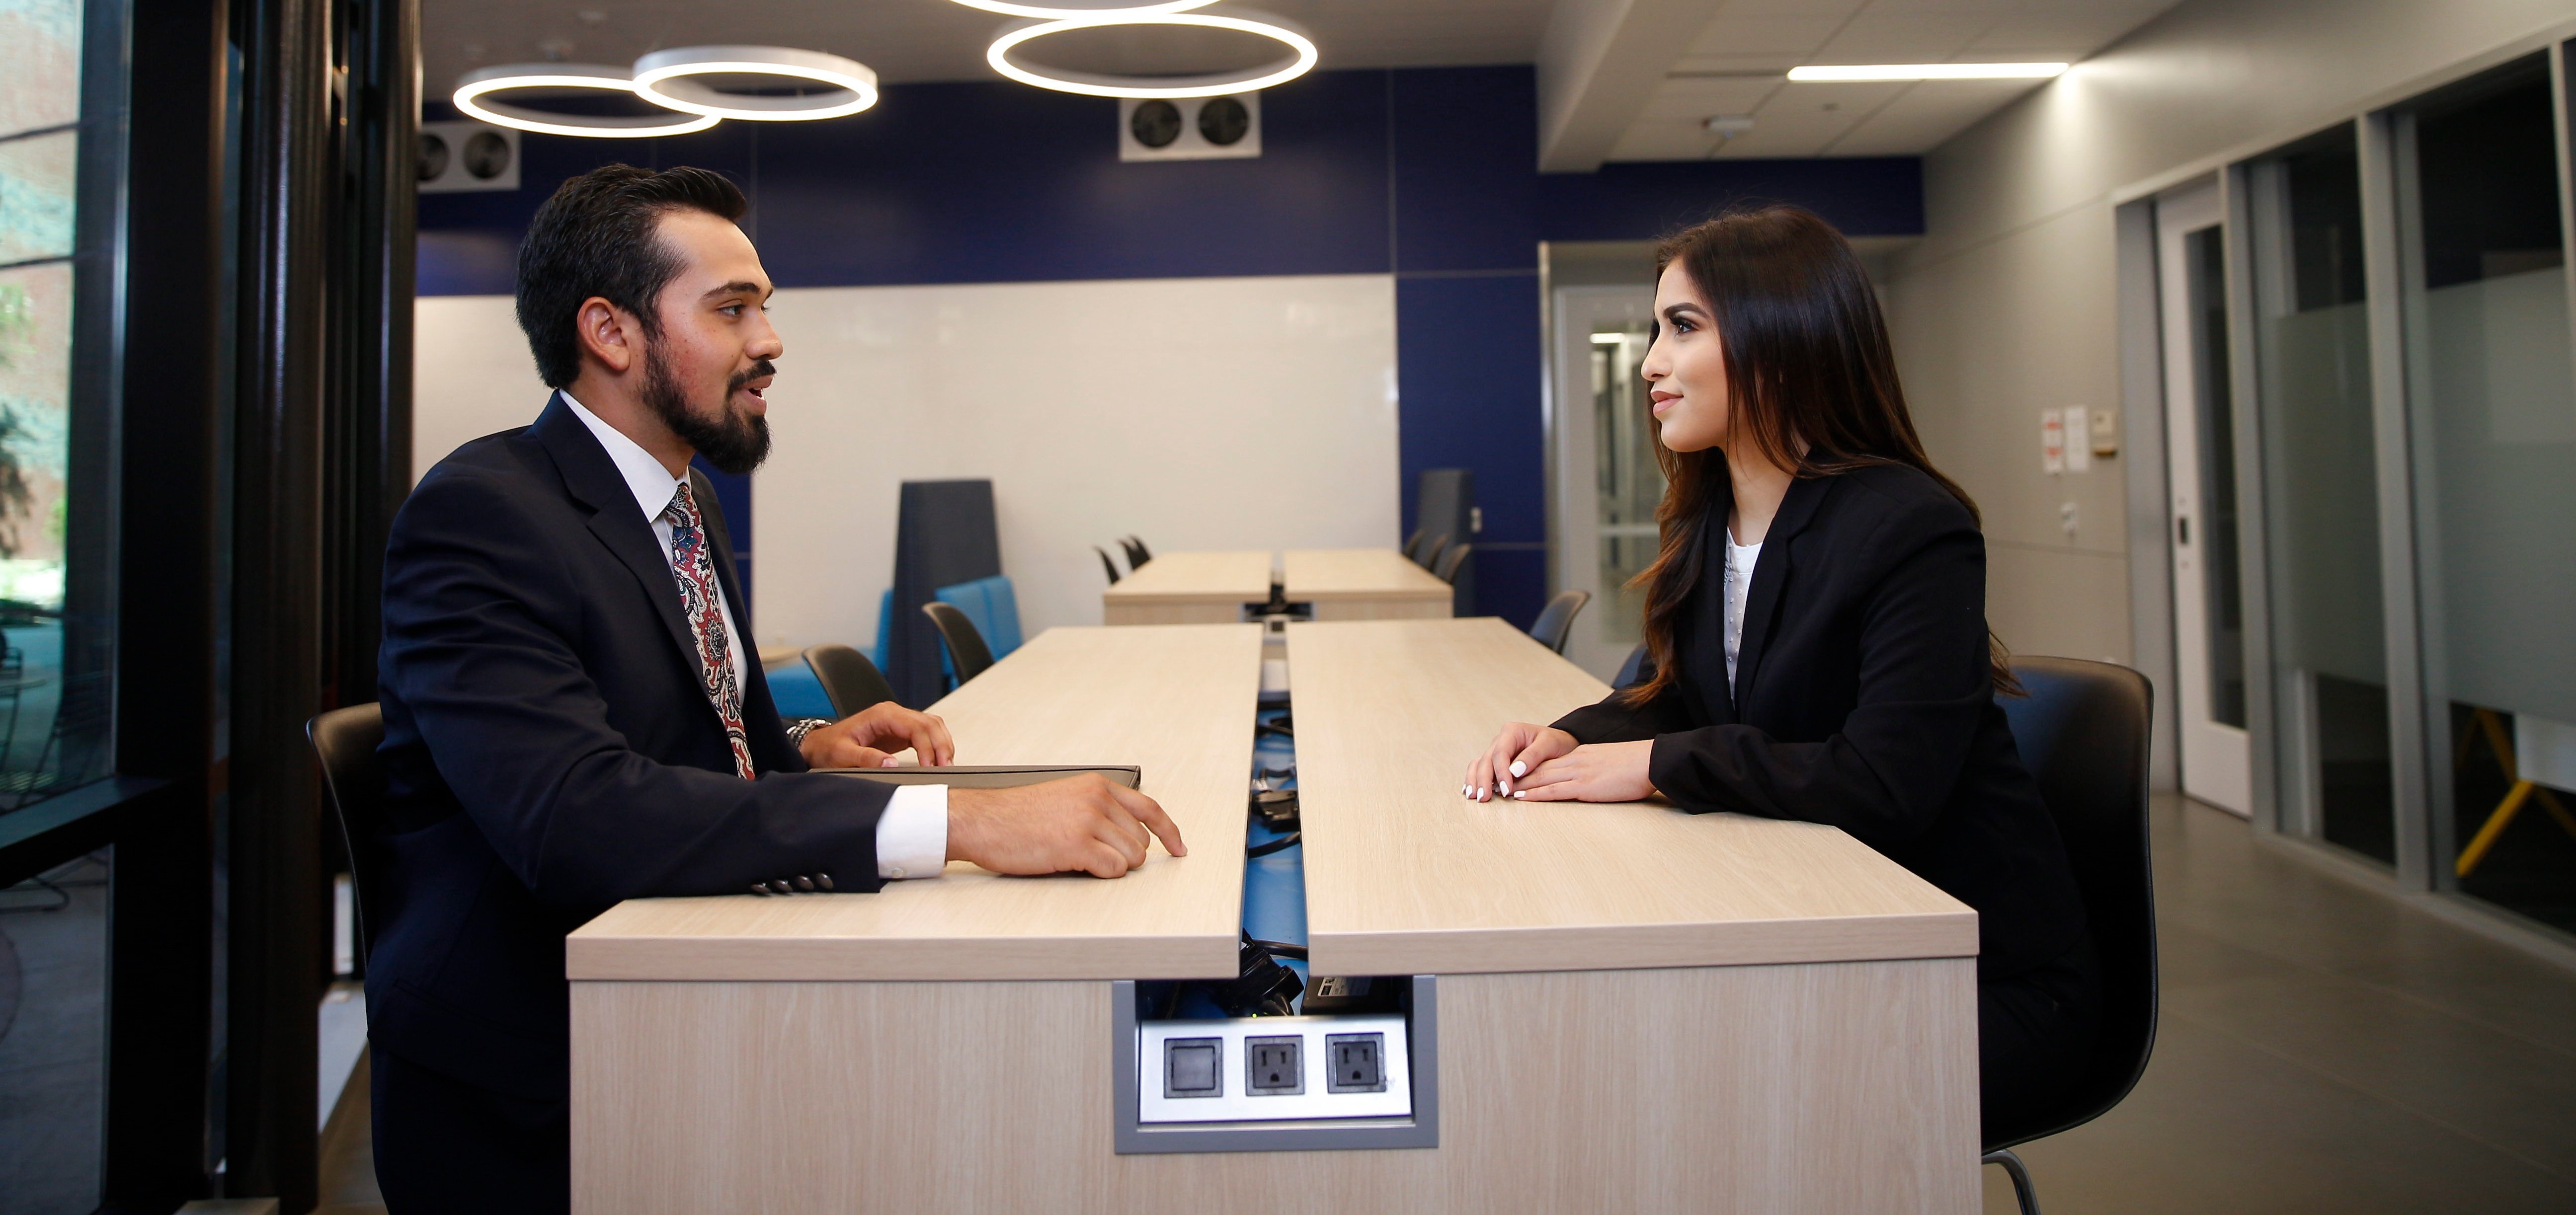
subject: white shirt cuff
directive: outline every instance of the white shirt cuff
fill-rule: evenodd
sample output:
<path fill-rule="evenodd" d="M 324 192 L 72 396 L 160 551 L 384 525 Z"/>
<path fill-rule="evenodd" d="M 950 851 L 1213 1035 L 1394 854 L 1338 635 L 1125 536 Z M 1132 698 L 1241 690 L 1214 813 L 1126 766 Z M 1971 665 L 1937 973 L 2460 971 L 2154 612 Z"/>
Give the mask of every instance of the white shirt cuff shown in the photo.
<path fill-rule="evenodd" d="M 943 784 L 897 786 L 881 815 L 875 836 L 879 878 L 891 880 L 937 877 L 945 870 L 948 817 L 948 787 Z"/>

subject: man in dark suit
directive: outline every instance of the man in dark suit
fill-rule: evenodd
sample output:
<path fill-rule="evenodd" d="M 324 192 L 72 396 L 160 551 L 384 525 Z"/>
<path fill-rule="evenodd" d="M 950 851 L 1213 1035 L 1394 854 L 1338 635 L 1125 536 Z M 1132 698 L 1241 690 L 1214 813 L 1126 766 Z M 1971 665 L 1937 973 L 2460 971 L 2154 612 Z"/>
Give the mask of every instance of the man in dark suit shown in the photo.
<path fill-rule="evenodd" d="M 892 789 L 808 769 L 883 764 L 907 748 L 927 763 L 947 763 L 952 743 L 938 718 L 887 703 L 838 722 L 781 722 L 750 647 L 747 612 L 717 502 L 690 458 L 748 473 L 768 450 L 764 395 L 784 348 L 763 312 L 771 283 L 740 229 L 744 196 L 715 173 L 608 166 L 567 183 L 539 210 L 519 255 L 518 315 L 552 396 L 533 425 L 467 443 L 427 473 L 397 517 L 388 546 L 380 675 L 393 887 L 373 944 L 368 973 L 377 1173 L 392 1212 L 563 1211 L 568 1205 L 568 1023 L 563 936 L 621 899 L 643 896 L 874 891 L 887 879 L 936 877 L 949 859 L 1025 875 L 1078 869 L 1113 878 L 1144 862 L 1150 835 L 1181 856 L 1179 833 L 1152 799 L 1093 777 L 1009 790 Z"/>

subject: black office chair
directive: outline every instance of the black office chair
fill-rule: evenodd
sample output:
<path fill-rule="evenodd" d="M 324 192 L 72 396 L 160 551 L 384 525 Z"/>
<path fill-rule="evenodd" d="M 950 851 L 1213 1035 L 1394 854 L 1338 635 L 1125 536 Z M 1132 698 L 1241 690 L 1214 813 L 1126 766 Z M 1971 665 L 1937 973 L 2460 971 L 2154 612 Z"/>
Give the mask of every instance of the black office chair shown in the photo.
<path fill-rule="evenodd" d="M 1647 645 L 1641 641 L 1634 647 L 1621 666 L 1611 682 L 1614 687 L 1624 687 L 1636 682 L 1649 653 Z"/>
<path fill-rule="evenodd" d="M 1575 619 L 1591 597 L 1587 590 L 1569 590 L 1553 598 L 1543 609 L 1529 630 L 1532 637 L 1558 654 L 1563 653 Z"/>
<path fill-rule="evenodd" d="M 816 677 L 832 707 L 836 718 L 844 718 L 877 704 L 897 699 L 892 686 L 869 658 L 853 647 L 838 643 L 824 643 L 803 650 L 803 659 Z"/>
<path fill-rule="evenodd" d="M 379 703 L 370 702 L 324 712 L 308 722 L 308 738 L 320 761 L 326 794 L 331 802 L 352 865 L 354 926 L 359 957 L 363 960 L 371 948 L 370 905 L 381 908 L 388 864 L 382 845 L 385 780 L 377 752 L 385 732 Z"/>
<path fill-rule="evenodd" d="M 1454 584 L 1458 571 L 1473 551 L 1473 544 L 1461 543 L 1447 549 L 1438 559 L 1432 571 L 1442 581 Z"/>
<path fill-rule="evenodd" d="M 1127 555 L 1131 573 L 1151 561 L 1152 557 L 1146 545 L 1138 537 L 1131 535 L 1118 540 Z"/>
<path fill-rule="evenodd" d="M 1449 536 L 1444 533 L 1425 541 L 1416 560 L 1425 570 L 1433 570 L 1449 544 Z"/>
<path fill-rule="evenodd" d="M 990 668 L 995 662 L 988 646 L 972 622 L 960 609 L 946 602 L 933 602 L 922 605 L 921 610 L 930 618 L 946 647 L 957 682 L 960 686 Z"/>
<path fill-rule="evenodd" d="M 1404 541 L 1401 551 L 1407 559 L 1420 563 L 1419 550 L 1425 538 L 1424 530 L 1418 527 Z"/>
<path fill-rule="evenodd" d="M 1121 575 L 1113 559 L 1107 552 L 1096 545 L 1093 547 L 1101 562 L 1109 584 L 1115 586 L 1121 579 Z"/>
<path fill-rule="evenodd" d="M 2003 1127 L 1987 1142 L 1984 1161 L 2005 1167 L 2025 1215 L 2038 1215 L 2035 1189 L 2013 1146 L 2078 1127 L 2113 1108 L 2135 1086 L 2151 1055 L 2158 1014 L 2158 984 L 2147 795 L 2152 688 L 2142 674 L 2117 665 L 2067 658 L 2021 657 L 2011 665 L 2028 696 L 2001 698 L 2020 756 L 2034 777 L 2062 840 L 2080 889 L 2102 970 L 2102 1020 L 2093 1052 L 2078 1083 L 2046 1116 L 2031 1126 Z"/>

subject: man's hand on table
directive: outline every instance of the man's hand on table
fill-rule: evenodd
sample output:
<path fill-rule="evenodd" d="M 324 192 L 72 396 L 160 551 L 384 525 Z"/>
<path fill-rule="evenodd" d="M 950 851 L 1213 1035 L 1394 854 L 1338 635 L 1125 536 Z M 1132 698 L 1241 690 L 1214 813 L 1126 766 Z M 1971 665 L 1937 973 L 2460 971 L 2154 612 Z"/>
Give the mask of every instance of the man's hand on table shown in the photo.
<path fill-rule="evenodd" d="M 1024 876 L 1080 870 L 1102 878 L 1115 878 L 1144 863 L 1151 837 L 1159 837 L 1171 856 L 1188 854 L 1176 826 L 1152 798 L 1096 775 L 1086 775 L 1011 789 L 950 789 L 947 860 L 964 860 L 996 873 Z"/>
<path fill-rule="evenodd" d="M 893 767 L 896 753 L 911 748 L 925 765 L 946 765 L 953 761 L 954 746 L 942 718 L 886 701 L 805 735 L 798 747 L 810 768 Z"/>

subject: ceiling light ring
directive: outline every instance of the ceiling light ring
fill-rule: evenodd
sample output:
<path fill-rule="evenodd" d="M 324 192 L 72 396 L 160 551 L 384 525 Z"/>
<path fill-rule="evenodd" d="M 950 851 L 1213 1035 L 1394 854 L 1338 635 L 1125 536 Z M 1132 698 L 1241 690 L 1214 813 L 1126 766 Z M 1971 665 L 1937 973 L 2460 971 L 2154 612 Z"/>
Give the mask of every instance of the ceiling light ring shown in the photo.
<path fill-rule="evenodd" d="M 872 108 L 881 97 L 876 74 L 862 63 L 828 53 L 767 46 L 720 45 L 677 48 L 649 53 L 635 61 L 632 74 L 636 92 L 649 101 L 673 110 L 709 117 L 757 121 L 797 121 L 836 118 Z M 832 91 L 805 96 L 769 96 L 723 93 L 692 78 L 712 74 L 745 74 L 769 76 L 827 85 Z"/>
<path fill-rule="evenodd" d="M 1009 25 L 987 49 L 987 63 L 1007 78 L 1037 87 L 1090 96 L 1147 99 L 1174 99 L 1229 95 L 1256 91 L 1292 80 L 1314 69 L 1320 53 L 1303 29 L 1282 18 L 1239 10 L 1234 15 L 1170 12 L 1128 17 L 1042 20 L 1031 19 Z M 1080 29 L 1118 25 L 1181 25 L 1237 31 L 1270 38 L 1290 48 L 1289 56 L 1248 70 L 1188 77 L 1143 77 L 1107 75 L 1066 70 L 1047 75 L 1011 61 L 1010 51 L 1043 37 Z"/>
<path fill-rule="evenodd" d="M 1069 8 L 1054 6 L 1016 3 L 1011 0 L 953 0 L 957 4 L 1009 16 L 1045 20 L 1113 20 L 1206 8 L 1218 0 L 1158 0 L 1119 7 L 1091 8 Z"/>
<path fill-rule="evenodd" d="M 497 100 L 495 94 L 529 88 L 592 90 L 638 95 L 629 69 L 596 64 L 534 63 L 493 66 L 472 71 L 460 77 L 451 101 L 465 114 L 480 121 L 532 133 L 597 138 L 645 138 L 696 133 L 717 125 L 717 117 L 691 113 L 638 116 L 596 116 L 564 114 L 524 107 Z"/>

